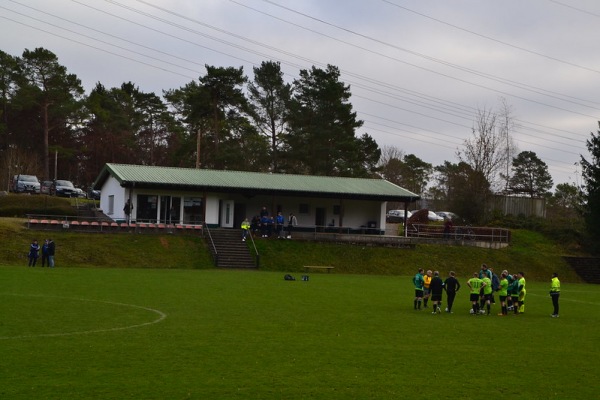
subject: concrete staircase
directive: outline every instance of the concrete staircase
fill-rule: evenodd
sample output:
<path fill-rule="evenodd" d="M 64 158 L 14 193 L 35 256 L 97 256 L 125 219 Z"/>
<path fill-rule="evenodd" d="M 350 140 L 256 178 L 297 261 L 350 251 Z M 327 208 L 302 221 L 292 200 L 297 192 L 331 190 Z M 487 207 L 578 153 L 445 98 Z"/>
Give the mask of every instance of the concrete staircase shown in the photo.
<path fill-rule="evenodd" d="M 205 239 L 216 262 L 216 266 L 222 268 L 257 268 L 257 262 L 254 255 L 251 251 L 249 243 L 242 241 L 240 230 L 234 229 L 227 229 L 215 228 L 205 233 Z M 211 238 L 214 246 L 211 243 Z"/>
<path fill-rule="evenodd" d="M 564 257 L 564 258 L 574 271 L 585 281 L 589 283 L 593 283 L 600 284 L 600 258 L 586 257 Z"/>

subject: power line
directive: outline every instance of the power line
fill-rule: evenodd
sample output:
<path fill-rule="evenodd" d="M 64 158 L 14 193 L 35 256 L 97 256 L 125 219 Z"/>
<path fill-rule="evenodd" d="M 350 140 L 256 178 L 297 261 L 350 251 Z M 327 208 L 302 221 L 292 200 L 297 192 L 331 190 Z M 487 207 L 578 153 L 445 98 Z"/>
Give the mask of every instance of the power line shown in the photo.
<path fill-rule="evenodd" d="M 600 74 L 600 70 L 584 66 L 574 63 L 541 53 L 516 45 L 467 29 L 447 22 L 442 20 L 408 8 L 395 3 L 389 0 L 380 0 L 386 3 L 409 12 L 448 26 L 497 43 L 519 50 L 535 55 L 554 61 L 577 68 Z M 563 4 L 552 0 L 548 0 L 563 5 Z"/>
<path fill-rule="evenodd" d="M 595 13 L 590 11 L 575 7 L 571 5 L 567 4 L 554 0 L 547 0 L 553 3 L 557 4 L 561 6 L 575 10 L 582 13 L 590 15 L 595 17 L 600 18 L 600 14 Z"/>

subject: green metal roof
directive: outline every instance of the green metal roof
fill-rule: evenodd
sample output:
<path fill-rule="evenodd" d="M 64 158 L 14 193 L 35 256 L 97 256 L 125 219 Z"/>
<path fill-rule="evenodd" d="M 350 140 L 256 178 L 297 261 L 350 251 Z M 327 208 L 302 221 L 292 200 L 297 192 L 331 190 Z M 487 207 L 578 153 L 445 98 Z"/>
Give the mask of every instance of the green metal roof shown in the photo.
<path fill-rule="evenodd" d="M 388 181 L 381 179 L 355 178 L 265 173 L 219 170 L 197 169 L 119 164 L 107 163 L 93 185 L 98 190 L 111 174 L 124 187 L 149 188 L 164 188 L 194 191 L 234 192 L 252 194 L 272 194 L 348 198 L 358 198 L 389 201 L 415 201 L 419 196 Z"/>

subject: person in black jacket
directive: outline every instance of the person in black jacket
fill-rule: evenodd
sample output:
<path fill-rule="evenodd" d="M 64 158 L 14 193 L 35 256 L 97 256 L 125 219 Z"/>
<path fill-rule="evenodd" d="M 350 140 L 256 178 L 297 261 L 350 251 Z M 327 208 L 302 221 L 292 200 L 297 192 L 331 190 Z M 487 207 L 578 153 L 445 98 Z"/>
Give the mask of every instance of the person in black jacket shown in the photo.
<path fill-rule="evenodd" d="M 432 314 L 441 313 L 441 304 L 443 292 L 443 288 L 444 284 L 440 277 L 438 271 L 434 271 L 433 276 L 431 280 L 429 288 L 433 305 L 433 310 Z"/>
<path fill-rule="evenodd" d="M 453 304 L 456 294 L 460 288 L 460 282 L 456 279 L 454 271 L 450 271 L 449 276 L 444 282 L 444 288 L 446 292 L 447 296 L 448 305 L 445 312 L 452 313 L 452 308 Z"/>
<path fill-rule="evenodd" d="M 54 241 L 50 238 L 48 240 L 48 266 L 53 268 L 55 265 L 55 261 L 54 257 L 55 255 L 55 245 Z"/>

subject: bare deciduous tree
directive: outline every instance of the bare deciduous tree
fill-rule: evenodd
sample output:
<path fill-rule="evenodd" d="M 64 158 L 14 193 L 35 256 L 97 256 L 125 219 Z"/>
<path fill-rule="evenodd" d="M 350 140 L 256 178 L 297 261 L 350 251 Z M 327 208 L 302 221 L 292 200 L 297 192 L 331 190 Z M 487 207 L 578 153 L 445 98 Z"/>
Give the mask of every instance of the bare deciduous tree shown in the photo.
<path fill-rule="evenodd" d="M 484 109 L 478 111 L 476 118 L 475 125 L 472 129 L 472 136 L 464 141 L 464 148 L 457 151 L 457 156 L 459 160 L 469 165 L 474 171 L 482 174 L 484 178 L 488 181 L 493 190 L 497 190 L 501 187 L 500 174 L 509 159 L 508 156 L 512 151 L 510 146 L 511 140 L 507 122 L 510 118 L 510 114 L 505 113 L 502 117 L 493 110 Z M 503 121 L 499 120 L 504 117 Z"/>

